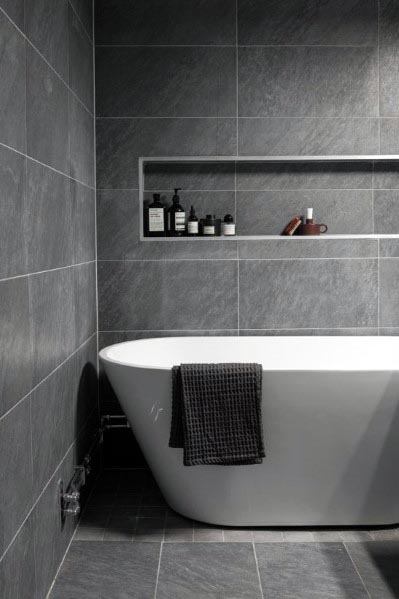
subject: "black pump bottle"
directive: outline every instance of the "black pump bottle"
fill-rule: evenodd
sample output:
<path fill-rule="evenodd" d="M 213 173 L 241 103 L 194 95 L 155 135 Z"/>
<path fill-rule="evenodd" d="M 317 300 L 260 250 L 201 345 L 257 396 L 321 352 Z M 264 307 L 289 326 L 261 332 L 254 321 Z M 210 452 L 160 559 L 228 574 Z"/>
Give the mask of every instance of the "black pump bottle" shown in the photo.
<path fill-rule="evenodd" d="M 186 233 L 186 214 L 184 208 L 181 206 L 179 197 L 178 192 L 182 188 L 175 188 L 175 192 L 172 201 L 172 205 L 168 211 L 168 231 L 169 235 L 174 236 L 184 236 Z"/>

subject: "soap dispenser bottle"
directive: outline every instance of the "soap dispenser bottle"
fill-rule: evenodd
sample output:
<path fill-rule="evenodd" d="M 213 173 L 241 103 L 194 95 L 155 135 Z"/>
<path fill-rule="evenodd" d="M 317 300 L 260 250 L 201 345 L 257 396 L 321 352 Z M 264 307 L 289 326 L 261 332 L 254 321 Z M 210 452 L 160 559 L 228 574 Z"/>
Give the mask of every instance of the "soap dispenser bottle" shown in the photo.
<path fill-rule="evenodd" d="M 193 206 L 191 206 L 190 213 L 188 220 L 187 227 L 187 232 L 189 236 L 197 236 L 199 233 L 199 222 L 197 217 Z"/>
<path fill-rule="evenodd" d="M 161 201 L 159 192 L 158 193 L 153 194 L 153 201 L 148 207 L 146 212 L 145 227 L 146 235 L 152 237 L 160 237 L 166 235 L 166 210 L 164 205 Z"/>
<path fill-rule="evenodd" d="M 172 198 L 172 205 L 168 211 L 168 231 L 171 236 L 184 236 L 186 232 L 186 214 L 184 208 L 181 206 L 179 197 L 178 192 L 182 188 L 175 188 L 174 192 L 175 192 Z"/>

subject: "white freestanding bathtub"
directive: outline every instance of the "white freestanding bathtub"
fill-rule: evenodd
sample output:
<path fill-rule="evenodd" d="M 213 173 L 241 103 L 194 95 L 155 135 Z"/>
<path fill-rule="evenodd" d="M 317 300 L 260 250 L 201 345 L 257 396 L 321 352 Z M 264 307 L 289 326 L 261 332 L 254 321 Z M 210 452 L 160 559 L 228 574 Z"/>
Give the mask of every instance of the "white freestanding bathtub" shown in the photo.
<path fill-rule="evenodd" d="M 399 522 L 399 338 L 391 337 L 175 337 L 127 342 L 106 348 L 99 353 L 105 369 L 150 467 L 167 501 L 173 509 L 188 517 L 210 523 L 237 526 L 307 526 L 386 525 Z M 183 466 L 182 450 L 168 447 L 171 418 L 171 367 L 176 364 L 194 362 L 242 362 L 260 362 L 263 366 L 263 400 L 262 404 L 266 457 L 261 465 L 245 466 Z"/>

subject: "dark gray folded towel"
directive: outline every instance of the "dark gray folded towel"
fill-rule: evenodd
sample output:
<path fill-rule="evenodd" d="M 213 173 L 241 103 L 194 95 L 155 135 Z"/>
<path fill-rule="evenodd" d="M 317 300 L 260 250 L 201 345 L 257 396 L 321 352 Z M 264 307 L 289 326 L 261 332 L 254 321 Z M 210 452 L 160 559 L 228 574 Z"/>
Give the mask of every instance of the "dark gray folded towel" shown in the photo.
<path fill-rule="evenodd" d="M 184 449 L 184 465 L 188 466 L 209 464 L 236 465 L 259 464 L 265 456 L 263 440 L 261 414 L 262 386 L 262 366 L 258 364 L 242 363 L 227 363 L 223 364 L 183 364 L 172 368 L 172 419 L 169 446 Z"/>

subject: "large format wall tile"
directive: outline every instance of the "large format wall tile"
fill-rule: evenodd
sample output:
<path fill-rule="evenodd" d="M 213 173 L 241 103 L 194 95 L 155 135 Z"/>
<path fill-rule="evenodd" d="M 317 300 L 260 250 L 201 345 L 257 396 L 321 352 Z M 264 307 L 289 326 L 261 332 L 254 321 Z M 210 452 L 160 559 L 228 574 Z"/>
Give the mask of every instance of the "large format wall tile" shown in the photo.
<path fill-rule="evenodd" d="M 68 81 L 68 3 L 63 0 L 37 0 L 25 2 L 25 14 L 26 34 L 32 43 L 41 53 L 65 81 Z"/>
<path fill-rule="evenodd" d="M 95 332 L 96 328 L 96 265 L 94 261 L 90 263 L 81 265 L 73 268 L 74 286 L 74 290 L 75 342 L 76 348 L 84 342 Z"/>
<path fill-rule="evenodd" d="M 283 117 L 302 116 L 332 117 L 343 116 L 355 117 L 378 116 L 378 76 L 376 51 L 371 48 L 313 48 L 297 47 L 244 47 L 239 49 L 239 71 L 238 75 L 239 97 L 239 116 Z"/>
<path fill-rule="evenodd" d="M 29 517 L 8 551 L 0 563 L 0 596 L 4 599 L 32 599 L 33 594 L 36 590 L 35 569 L 35 556 L 33 534 L 33 518 Z"/>
<path fill-rule="evenodd" d="M 380 147 L 380 154 L 399 154 L 399 118 L 381 118 L 380 121 L 381 136 Z"/>
<path fill-rule="evenodd" d="M 380 93 L 379 104 L 381 116 L 392 117 L 399 117 L 399 70 L 398 66 L 399 56 L 399 47 L 394 46 L 380 48 L 379 55 Z"/>
<path fill-rule="evenodd" d="M 172 191 L 178 183 L 181 188 L 186 191 L 189 190 L 229 190 L 234 191 L 235 187 L 235 178 L 236 172 L 235 163 L 214 162 L 204 163 L 147 163 L 144 168 L 145 182 L 145 190 L 156 191 Z"/>
<path fill-rule="evenodd" d="M 374 191 L 374 209 L 375 233 L 388 234 L 399 234 L 399 190 L 387 190 L 383 191 Z"/>
<path fill-rule="evenodd" d="M 84 262 L 95 260 L 95 250 L 96 242 L 95 229 L 96 225 L 95 210 L 95 205 L 96 199 L 94 190 L 72 180 L 69 181 L 72 207 L 73 221 L 73 236 L 74 262 L 78 264 Z"/>
<path fill-rule="evenodd" d="M 234 44 L 236 39 L 235 0 L 191 0 L 185 3 L 178 0 L 169 0 L 168 4 L 161 0 L 147 0 L 132 4 L 131 0 L 98 0 L 96 4 L 96 44 L 181 45 L 197 45 Z"/>
<path fill-rule="evenodd" d="M 28 278 L 18 278 L 0 282 L 0 336 L 2 340 L 0 347 L 0 416 L 8 410 L 18 401 L 30 391 L 33 381 L 33 362 L 31 334 L 29 316 Z"/>
<path fill-rule="evenodd" d="M 97 151 L 97 184 L 99 188 L 131 188 L 138 187 L 137 173 L 139 156 L 185 155 L 230 155 L 236 153 L 236 120 L 232 118 L 164 119 L 103 119 L 99 118 L 97 122 L 96 129 Z"/>
<path fill-rule="evenodd" d="M 392 258 L 382 258 L 379 262 L 379 279 L 380 301 L 380 326 L 387 327 L 399 326 L 398 298 L 399 280 L 399 260 Z"/>
<path fill-rule="evenodd" d="M 28 272 L 34 272 L 68 265 L 73 263 L 72 206 L 69 191 L 69 182 L 67 177 L 33 161 L 28 160 L 27 169 L 27 212 L 25 217 L 29 224 L 26 234 L 28 242 Z"/>
<path fill-rule="evenodd" d="M 97 409 L 97 389 L 98 385 L 97 366 L 97 340 L 94 334 L 76 353 L 73 358 L 74 366 L 74 374 L 72 387 L 73 395 L 73 400 L 71 404 L 71 409 L 72 417 L 70 430 L 71 440 L 77 438 L 87 424 L 91 416 Z"/>
<path fill-rule="evenodd" d="M 243 162 L 237 164 L 237 190 L 266 190 L 341 189 L 368 189 L 372 187 L 372 164 L 368 162 L 354 164 L 349 162 L 339 163 L 288 163 L 284 162 L 278 163 L 265 163 Z M 387 164 L 386 170 L 389 174 L 391 170 Z"/>
<path fill-rule="evenodd" d="M 30 409 L 29 400 L 24 400 L 0 421 L 0 469 L 2 476 L 0 510 L 0 554 L 1 556 L 27 515 L 33 502 L 33 486 L 31 452 Z"/>
<path fill-rule="evenodd" d="M 82 24 L 73 9 L 69 5 L 69 84 L 71 88 L 77 95 L 90 111 L 93 111 L 93 47 Z"/>
<path fill-rule="evenodd" d="M 116 262 L 99 263 L 99 317 L 101 330 L 158 329 L 224 329 L 235 328 L 237 324 L 237 267 L 235 261 L 210 260 L 212 261 Z"/>
<path fill-rule="evenodd" d="M 396 46 L 399 42 L 399 6 L 396 0 L 379 0 L 379 6 L 380 10 L 379 19 L 379 36 L 380 46 Z"/>
<path fill-rule="evenodd" d="M 134 190 L 99 190 L 97 194 L 98 205 L 97 214 L 98 260 L 105 260 L 162 259 L 236 258 L 237 254 L 236 243 L 232 241 L 209 240 L 203 239 L 199 241 L 179 240 L 140 242 L 140 226 L 138 192 Z M 218 214 L 223 217 L 228 211 L 234 212 L 234 193 L 232 198 L 230 192 L 210 192 L 208 202 L 209 212 L 213 214 L 217 210 Z M 192 201 L 199 215 L 198 207 L 201 205 L 202 214 L 206 214 L 205 210 L 204 201 L 200 202 L 202 194 L 195 192 L 181 193 L 182 201 L 188 211 Z"/>
<path fill-rule="evenodd" d="M 240 118 L 238 122 L 238 132 L 239 154 L 244 155 L 284 155 L 369 154 L 378 153 L 379 146 L 378 141 L 379 124 L 377 118 L 333 118 L 325 119 L 303 118 Z M 391 153 L 387 141 L 385 151 L 381 148 L 381 153 Z"/>
<path fill-rule="evenodd" d="M 0 97 L 0 142 L 24 152 L 26 148 L 26 120 L 25 116 L 26 104 L 26 44 L 22 36 L 4 15 L 0 12 L 0 74 L 2 82 Z"/>
<path fill-rule="evenodd" d="M 93 10 L 94 0 L 70 0 L 70 3 L 84 26 L 91 40 L 93 36 Z"/>
<path fill-rule="evenodd" d="M 0 0 L 0 6 L 7 14 L 12 21 L 24 32 L 24 0 Z"/>
<path fill-rule="evenodd" d="M 267 259 L 271 260 L 325 258 L 362 258 L 378 257 L 378 241 L 371 239 L 319 239 L 315 240 L 304 237 L 299 237 L 295 239 L 282 238 L 277 240 L 265 240 L 259 241 L 251 240 L 238 242 L 238 251 L 240 259 Z"/>
<path fill-rule="evenodd" d="M 68 357 L 75 348 L 76 335 L 75 331 L 74 278 L 74 269 L 67 268 L 59 270 L 46 272 L 29 277 L 30 296 L 32 319 L 32 329 L 34 349 L 34 369 L 35 383 L 37 383 Z"/>
<path fill-rule="evenodd" d="M 69 128 L 70 150 L 70 168 L 69 173 L 71 177 L 90 186 L 94 186 L 94 121 L 92 116 L 76 99 L 71 93 L 69 99 Z"/>
<path fill-rule="evenodd" d="M 267 8 L 263 0 L 238 0 L 238 44 L 253 44 L 334 45 L 361 45 L 366 46 L 377 45 L 377 0 L 327 0 L 321 4 L 316 0 L 287 0 L 277 3 L 268 3 Z"/>
<path fill-rule="evenodd" d="M 98 116 L 155 116 L 164 117 L 181 116 L 185 117 L 236 116 L 236 60 L 234 48 L 198 47 L 165 47 L 159 48 L 149 47 L 99 47 L 96 51 L 96 72 L 97 88 L 96 107 Z"/>
<path fill-rule="evenodd" d="M 306 207 L 313 207 L 315 222 L 327 224 L 329 233 L 334 234 L 357 234 L 373 232 L 373 211 L 371 190 L 309 190 L 307 191 L 278 191 L 256 192 L 237 192 L 237 230 L 240 235 L 278 235 L 295 215 L 302 215 L 306 213 Z"/>
<path fill-rule="evenodd" d="M 377 260 L 356 259 L 352 260 L 262 261 L 256 260 L 240 261 L 240 328 L 281 328 L 322 327 L 326 328 L 339 327 L 369 327 L 377 325 Z"/>
<path fill-rule="evenodd" d="M 1 234 L 0 278 L 23 274 L 26 270 L 27 257 L 26 246 L 26 192 L 25 185 L 26 159 L 20 155 L 4 147 L 0 147 L 0 220 Z"/>
<path fill-rule="evenodd" d="M 28 46 L 27 51 L 27 147 L 30 156 L 63 172 L 67 173 L 68 161 L 68 89 L 32 47 Z"/>

